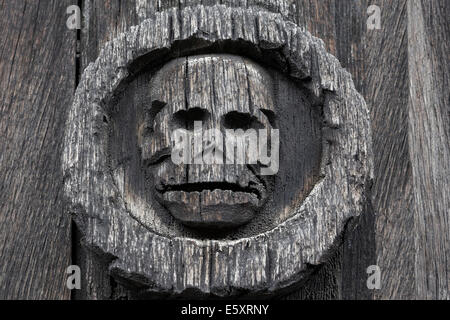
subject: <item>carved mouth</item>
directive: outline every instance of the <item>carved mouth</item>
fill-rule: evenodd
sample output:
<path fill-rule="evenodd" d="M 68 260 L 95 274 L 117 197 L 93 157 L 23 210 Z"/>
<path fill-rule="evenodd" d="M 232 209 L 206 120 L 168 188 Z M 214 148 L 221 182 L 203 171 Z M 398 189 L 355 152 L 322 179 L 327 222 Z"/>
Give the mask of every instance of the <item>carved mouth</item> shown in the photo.
<path fill-rule="evenodd" d="M 162 184 L 160 183 L 155 186 L 157 198 L 160 202 L 173 216 L 184 224 L 189 226 L 202 228 L 206 227 L 217 228 L 225 228 L 238 226 L 244 224 L 252 219 L 257 212 L 264 204 L 267 198 L 266 187 L 260 179 L 254 177 L 253 179 L 244 183 L 216 182 L 206 182 L 171 184 Z"/>
<path fill-rule="evenodd" d="M 190 183 L 174 185 L 168 185 L 157 191 L 163 194 L 169 192 L 179 191 L 187 193 L 196 192 L 200 193 L 209 191 L 211 192 L 216 191 L 214 192 L 221 191 L 225 192 L 238 193 L 251 194 L 256 196 L 260 201 L 263 197 L 264 191 L 264 187 L 260 185 L 254 184 L 244 187 L 234 183 L 222 182 L 204 182 L 200 183 Z"/>

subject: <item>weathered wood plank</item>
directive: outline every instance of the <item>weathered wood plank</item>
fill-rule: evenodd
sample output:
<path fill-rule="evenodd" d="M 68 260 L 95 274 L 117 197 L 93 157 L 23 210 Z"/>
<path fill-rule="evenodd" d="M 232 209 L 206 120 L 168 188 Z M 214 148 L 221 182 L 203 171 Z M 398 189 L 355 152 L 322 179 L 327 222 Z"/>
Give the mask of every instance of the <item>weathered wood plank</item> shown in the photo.
<path fill-rule="evenodd" d="M 323 38 L 328 49 L 336 54 L 343 66 L 351 72 L 356 86 L 365 98 L 371 113 L 375 167 L 375 177 L 372 192 L 373 210 L 364 215 L 356 228 L 345 242 L 344 249 L 342 273 L 342 298 L 369 298 L 373 295 L 379 299 L 402 299 L 414 297 L 415 293 L 414 268 L 414 235 L 410 232 L 414 225 L 412 210 L 412 182 L 408 143 L 408 54 L 407 25 L 408 17 L 406 7 L 407 1 L 332 1 L 321 12 L 330 12 L 323 19 L 329 22 L 324 30 L 323 24 L 310 23 L 311 33 Z M 366 267 L 375 263 L 381 267 L 381 289 L 372 292 L 366 288 Z M 381 10 L 381 30 L 367 30 L 366 23 L 368 16 L 366 10 L 371 5 L 378 5 Z"/>
<path fill-rule="evenodd" d="M 70 217 L 62 213 L 62 192 L 63 178 L 61 168 L 62 141 L 66 111 L 70 104 L 75 85 L 75 47 L 76 33 L 66 28 L 66 8 L 72 3 L 68 0 L 60 1 L 1 1 L 0 6 L 2 36 L 0 38 L 0 97 L 1 105 L 0 124 L 0 299 L 70 299 L 70 292 L 66 286 L 66 269 L 71 263 Z"/>
<path fill-rule="evenodd" d="M 440 96 L 437 89 L 429 90 L 432 83 L 445 93 L 448 76 L 445 72 L 447 30 L 444 17 L 448 16 L 448 6 L 439 1 L 423 2 L 419 5 L 415 2 L 386 0 L 368 1 L 321 1 L 311 0 L 299 2 L 291 1 L 273 2 L 235 0 L 225 2 L 234 6 L 259 5 L 281 13 L 322 39 L 328 51 L 337 56 L 343 66 L 351 72 L 357 89 L 363 94 L 371 111 L 375 161 L 375 177 L 372 196 L 373 206 L 363 218 L 345 241 L 341 260 L 334 272 L 333 283 L 340 283 L 335 288 L 340 291 L 332 296 L 344 298 L 369 298 L 374 294 L 376 298 L 445 297 L 447 284 L 444 280 L 448 269 L 445 252 L 448 234 L 448 215 L 445 211 L 448 199 L 445 176 L 448 145 L 442 139 L 448 138 L 448 124 L 445 120 L 446 110 L 445 95 Z M 83 1 L 86 27 L 83 33 L 83 67 L 96 58 L 99 50 L 105 42 L 121 32 L 158 12 L 169 8 L 180 7 L 179 1 L 110 1 L 106 3 Z M 382 272 L 382 289 L 371 293 L 365 286 L 366 275 L 365 270 L 370 264 L 379 264 Z M 380 30 L 366 30 L 367 7 L 373 4 L 381 6 L 382 22 Z M 431 58 L 425 60 L 428 69 L 415 65 L 425 53 L 432 52 Z M 428 74 L 431 70 L 439 75 L 439 81 L 429 77 L 422 84 L 419 75 Z M 424 108 L 424 101 L 435 101 L 437 106 L 432 114 Z M 225 1 L 192 1 L 183 2 L 183 6 L 194 4 L 213 4 Z M 431 205 L 435 188 L 439 199 L 433 206 L 434 213 L 424 214 Z M 422 137 L 422 115 L 425 111 L 429 130 Z M 420 97 L 409 97 L 408 80 L 414 80 L 412 88 Z M 428 151 L 430 161 L 412 157 Z M 423 18 L 423 24 L 415 25 L 416 15 Z M 429 141 L 431 147 L 427 149 L 418 141 Z M 430 274 L 430 268 L 438 270 L 438 276 Z M 431 289 L 427 279 L 438 289 Z M 432 246 L 427 239 L 435 239 Z M 433 233 L 427 228 L 433 224 Z M 414 227 L 417 231 L 415 236 L 411 231 Z M 445 155 L 439 156 L 441 149 Z"/>
<path fill-rule="evenodd" d="M 408 129 L 407 124 L 408 77 L 407 68 L 407 22 L 406 1 L 381 1 L 373 3 L 380 6 L 382 21 L 380 30 L 367 30 L 365 34 L 361 78 L 363 82 L 362 90 L 371 111 L 375 161 L 375 177 L 372 196 L 375 213 L 376 264 L 381 268 L 381 289 L 374 292 L 376 299 L 405 299 L 413 297 L 414 287 L 414 279 L 410 276 L 414 271 L 414 243 L 412 233 L 413 223 L 411 208 L 412 195 L 410 190 L 412 186 L 409 155 L 407 140 Z"/>
<path fill-rule="evenodd" d="M 342 65 L 351 72 L 357 89 L 363 94 L 371 111 L 374 142 L 376 176 L 373 188 L 373 206 L 360 220 L 356 229 L 349 231 L 340 254 L 324 265 L 312 280 L 289 298 L 371 298 L 374 293 L 376 298 L 448 298 L 449 204 L 448 186 L 449 168 L 448 66 L 449 4 L 444 1 L 396 1 L 392 0 L 326 1 L 309 0 L 298 2 L 294 0 L 274 1 L 252 0 L 130 1 L 81 1 L 84 14 L 81 71 L 97 57 L 104 43 L 123 31 L 162 10 L 196 4 L 212 5 L 222 3 L 232 6 L 265 8 L 282 14 L 324 40 L 327 50 L 338 57 Z M 71 294 L 64 289 L 65 267 L 69 264 L 70 248 L 68 220 L 61 217 L 60 173 L 57 161 L 65 109 L 74 83 L 74 32 L 65 30 L 65 8 L 72 3 L 8 3 L 4 1 L 1 10 L 13 19 L 4 19 L 1 24 L 6 31 L 2 37 L 0 96 L 3 105 L 0 122 L 2 194 L 0 198 L 0 250 L 3 262 L 12 259 L 10 263 L 0 263 L 0 298 L 67 298 Z M 76 297 L 106 298 L 119 297 L 126 293 L 109 278 L 104 266 L 94 263 L 95 254 L 77 249 L 77 261 L 86 272 L 82 292 L 77 292 Z M 379 264 L 382 272 L 382 288 L 372 293 L 365 288 L 365 268 L 371 264 Z M 366 30 L 367 6 L 380 5 L 382 16 L 381 30 Z M 31 236 L 16 237 L 19 231 Z"/>
<path fill-rule="evenodd" d="M 415 297 L 421 299 L 450 299 L 450 106 L 449 92 L 450 80 L 450 27 L 448 20 L 450 13 L 450 3 L 446 1 L 432 1 L 410 0 L 407 7 L 408 15 L 409 98 L 408 111 L 408 140 L 412 170 L 413 192 L 414 235 L 415 245 Z"/>

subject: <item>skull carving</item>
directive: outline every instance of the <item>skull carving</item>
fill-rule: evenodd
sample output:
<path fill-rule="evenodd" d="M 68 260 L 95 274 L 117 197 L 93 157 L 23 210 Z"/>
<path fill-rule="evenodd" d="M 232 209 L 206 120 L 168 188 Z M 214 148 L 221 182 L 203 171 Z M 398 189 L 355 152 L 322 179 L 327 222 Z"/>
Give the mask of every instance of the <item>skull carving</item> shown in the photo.
<path fill-rule="evenodd" d="M 255 141 L 237 139 L 228 144 L 222 140 L 234 132 L 264 132 L 265 139 L 273 128 L 274 118 L 274 110 L 270 75 L 263 69 L 254 63 L 241 57 L 228 55 L 205 55 L 177 59 L 163 66 L 152 79 L 150 87 L 151 105 L 147 112 L 141 146 L 143 160 L 147 163 L 153 181 L 156 198 L 173 216 L 184 224 L 196 227 L 232 227 L 241 225 L 249 221 L 264 205 L 271 190 L 271 181 L 273 177 L 260 175 L 262 165 L 254 156 Z M 196 160 L 191 163 L 175 164 L 172 158 L 174 130 L 184 129 L 192 139 L 188 141 L 189 159 Z M 206 161 L 206 150 L 213 150 L 217 161 Z M 278 154 L 278 150 L 271 148 L 272 156 Z M 194 147 L 194 141 L 197 137 L 201 143 Z M 266 140 L 259 144 L 265 146 Z M 238 159 L 243 152 L 242 158 Z"/>
<path fill-rule="evenodd" d="M 278 14 L 250 9 L 203 5 L 163 11 L 110 41 L 101 52 L 98 59 L 87 67 L 82 76 L 67 121 L 63 162 L 68 212 L 72 214 L 89 248 L 102 255 L 113 278 L 136 291 L 173 296 L 198 292 L 206 296 L 231 296 L 247 292 L 258 296 L 279 294 L 304 281 L 314 266 L 324 262 L 336 248 L 349 220 L 364 212 L 373 173 L 369 114 L 363 98 L 357 93 L 350 76 L 325 49 L 322 42 Z M 230 145 L 226 135 L 229 130 L 258 133 L 258 147 L 251 149 L 246 137 Z M 187 148 L 178 153 L 176 131 L 186 133 Z M 274 146 L 275 130 L 279 131 L 279 149 Z M 177 155 L 194 161 L 176 162 Z M 239 150 L 251 151 L 242 155 Z"/>

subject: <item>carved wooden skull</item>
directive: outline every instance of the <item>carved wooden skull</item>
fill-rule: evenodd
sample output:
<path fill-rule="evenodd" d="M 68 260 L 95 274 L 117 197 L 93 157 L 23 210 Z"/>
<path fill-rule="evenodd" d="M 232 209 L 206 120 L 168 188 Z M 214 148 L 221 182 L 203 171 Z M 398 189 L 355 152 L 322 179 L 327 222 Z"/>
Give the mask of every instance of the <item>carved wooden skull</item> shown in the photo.
<path fill-rule="evenodd" d="M 274 112 L 271 76 L 257 64 L 238 56 L 214 54 L 175 59 L 161 68 L 153 78 L 150 87 L 151 105 L 148 111 L 141 146 L 143 160 L 148 164 L 154 185 L 156 198 L 173 216 L 184 224 L 197 227 L 229 227 L 241 225 L 249 221 L 265 203 L 271 190 L 270 182 L 274 177 L 260 175 L 261 162 L 252 160 L 252 156 L 249 143 L 241 150 L 238 145 L 239 139 L 230 145 L 224 142 L 228 132 L 241 129 L 243 133 L 253 128 L 256 132 L 266 129 L 269 135 L 274 123 Z M 189 140 L 192 163 L 175 164 L 170 156 L 173 149 L 173 132 L 178 129 L 185 129 L 194 138 Z M 205 150 L 212 149 L 220 156 L 219 161 L 207 161 Z M 245 161 L 238 161 L 239 151 L 245 151 Z M 200 146 L 192 145 L 196 136 L 200 139 Z M 221 138 L 211 134 L 212 130 L 219 130 Z M 272 154 L 278 154 L 278 150 L 272 150 Z"/>
<path fill-rule="evenodd" d="M 163 11 L 110 41 L 101 52 L 97 60 L 88 66 L 81 77 L 67 121 L 63 162 L 67 208 L 77 223 L 87 247 L 102 255 L 110 273 L 117 281 L 138 291 L 173 296 L 197 292 L 206 296 L 230 296 L 245 293 L 256 295 L 274 295 L 300 284 L 311 274 L 311 267 L 323 263 L 336 248 L 349 220 L 363 213 L 373 173 L 369 114 L 363 98 L 357 93 L 350 76 L 324 48 L 323 42 L 278 14 L 250 9 L 203 5 Z M 275 175 L 259 175 L 268 163 L 254 162 L 176 164 L 172 158 L 174 147 L 172 139 L 173 130 L 182 129 L 196 137 L 196 123 L 201 122 L 201 130 L 216 129 L 221 132 L 233 129 L 279 130 L 279 169 Z M 208 135 L 202 139 L 200 151 L 193 145 L 191 159 L 200 156 L 205 160 L 204 153 L 212 144 Z M 227 145 L 218 151 L 228 153 Z"/>

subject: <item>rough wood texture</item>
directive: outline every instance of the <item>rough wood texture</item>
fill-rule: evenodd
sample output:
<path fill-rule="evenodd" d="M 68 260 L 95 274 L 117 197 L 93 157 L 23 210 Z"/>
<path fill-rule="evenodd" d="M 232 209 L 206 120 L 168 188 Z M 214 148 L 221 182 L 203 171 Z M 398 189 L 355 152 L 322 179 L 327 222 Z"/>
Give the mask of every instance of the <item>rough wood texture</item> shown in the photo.
<path fill-rule="evenodd" d="M 3 18 L 0 23 L 2 34 L 0 38 L 0 99 L 1 103 L 0 120 L 0 299 L 70 299 L 70 292 L 66 287 L 66 269 L 71 263 L 70 217 L 62 213 L 62 189 L 63 183 L 60 159 L 66 111 L 70 104 L 75 86 L 75 34 L 66 28 L 64 12 L 70 1 L 0 1 L 0 12 Z"/>
<path fill-rule="evenodd" d="M 357 89 L 363 94 L 371 112 L 375 168 L 375 175 L 372 198 L 375 215 L 359 224 L 353 235 L 352 246 L 343 257 L 343 267 L 342 298 L 369 298 L 372 294 L 378 299 L 445 298 L 448 293 L 448 235 L 448 179 L 448 165 L 436 165 L 441 161 L 449 162 L 446 154 L 448 146 L 448 97 L 446 89 L 430 90 L 430 83 L 439 88 L 446 86 L 448 65 L 448 23 L 444 22 L 449 9 L 445 1 L 422 1 L 419 7 L 417 1 L 322 1 L 319 5 L 307 0 L 299 22 L 304 21 L 309 31 L 323 39 L 328 50 L 337 56 L 343 66 L 351 72 Z M 382 272 L 381 289 L 370 293 L 365 286 L 365 268 L 373 263 L 379 265 Z M 374 4 L 381 8 L 381 30 L 366 30 L 367 7 Z M 429 107 L 432 102 L 436 105 L 435 120 L 427 120 Z M 411 111 L 411 100 L 423 99 L 420 104 L 421 108 Z M 423 65 L 423 56 L 432 55 L 433 67 L 430 63 Z M 420 127 L 412 135 L 411 120 Z M 346 278 L 350 274 L 359 274 L 358 280 Z M 423 30 L 417 31 L 421 19 L 425 21 Z M 441 194 L 432 191 L 439 184 Z M 428 85 L 420 81 L 426 74 Z M 417 188 L 421 189 L 419 197 L 414 196 Z M 425 95 L 429 98 L 414 98 Z M 415 87 L 414 95 L 409 93 Z M 431 206 L 431 199 L 437 202 Z M 416 172 L 413 179 L 414 165 Z M 418 204 L 419 210 L 413 209 Z"/>
<path fill-rule="evenodd" d="M 322 147 L 320 109 L 312 107 L 301 90 L 278 72 L 265 70 L 250 61 L 237 56 L 216 54 L 178 59 L 165 66 L 154 75 L 145 73 L 140 75 L 129 84 L 115 107 L 116 111 L 111 118 L 111 164 L 117 183 L 136 208 L 132 210 L 140 221 L 153 230 L 157 228 L 161 234 L 181 234 L 195 236 L 176 221 L 171 220 L 158 204 L 166 202 L 160 198 L 149 207 L 144 204 L 152 201 L 155 185 L 160 190 L 183 188 L 203 188 L 208 190 L 208 184 L 214 182 L 213 187 L 217 189 L 258 192 L 263 203 L 256 208 L 258 212 L 251 222 L 233 233 L 233 239 L 271 229 L 291 216 L 293 204 L 301 202 L 318 180 Z M 192 127 L 196 117 L 204 121 L 205 129 L 213 125 L 220 129 L 246 124 L 233 116 L 255 114 L 250 125 L 260 126 L 265 122 L 267 126 L 272 126 L 262 110 L 273 112 L 274 124 L 279 131 L 281 143 L 279 153 L 280 167 L 276 175 L 257 178 L 251 170 L 259 174 L 261 168 L 256 165 L 250 168 L 241 164 L 209 165 L 174 165 L 170 158 L 170 130 L 188 125 Z M 157 115 L 145 117 L 142 110 L 148 107 L 153 114 L 152 100 L 164 106 Z M 142 174 L 143 161 L 149 164 L 150 178 Z M 185 207 L 176 200 L 168 206 Z M 240 220 L 245 208 L 235 210 Z M 264 74 L 265 82 L 256 78 Z M 185 209 L 172 213 L 179 216 Z M 154 181 L 154 176 L 159 178 L 150 185 L 147 180 Z M 212 234 L 215 238 L 219 236 L 216 229 Z M 186 219 L 193 216 L 187 213 Z M 189 78 L 184 71 L 188 70 Z"/>
<path fill-rule="evenodd" d="M 355 229 L 350 228 L 339 257 L 323 266 L 313 279 L 290 298 L 400 298 L 448 298 L 448 229 L 448 54 L 449 32 L 446 18 L 450 15 L 448 1 L 365 0 L 349 1 L 321 0 L 286 1 L 244 0 L 158 0 L 104 1 L 82 0 L 83 26 L 81 41 L 81 72 L 96 59 L 104 44 L 122 32 L 163 10 L 197 4 L 211 5 L 221 3 L 236 7 L 250 7 L 278 12 L 323 40 L 328 51 L 336 56 L 344 67 L 352 74 L 356 89 L 363 94 L 371 112 L 375 162 L 375 177 L 373 189 L 373 208 L 365 213 Z M 1 1 L 1 10 L 6 18 L 2 20 L 1 87 L 1 175 L 2 181 L 0 229 L 0 297 L 43 298 L 68 298 L 69 292 L 62 292 L 65 275 L 59 270 L 66 267 L 69 258 L 67 221 L 60 223 L 53 217 L 60 218 L 61 198 L 56 181 L 61 181 L 57 160 L 58 147 L 62 137 L 63 114 L 71 99 L 75 73 L 67 74 L 74 66 L 74 31 L 65 30 L 65 8 L 74 2 L 60 1 L 9 2 Z M 75 291 L 75 298 L 119 298 L 131 295 L 112 280 L 107 272 L 108 256 L 100 264 L 95 253 L 85 251 L 77 245 L 75 255 L 84 273 L 82 291 Z M 365 286 L 367 265 L 378 264 L 382 272 L 382 289 L 370 292 Z M 380 5 L 382 17 L 381 30 L 366 30 L 367 8 L 370 4 Z M 22 231 L 20 238 L 10 230 Z"/>
<path fill-rule="evenodd" d="M 411 145 L 408 141 L 409 81 L 408 61 L 419 61 L 407 46 L 414 45 L 412 37 L 408 42 L 408 20 L 415 29 L 416 12 L 408 11 L 408 1 L 377 0 L 373 1 L 322 1 L 309 0 L 300 2 L 278 2 L 278 8 L 290 8 L 280 12 L 323 40 L 328 51 L 337 56 L 343 66 L 351 72 L 357 89 L 363 94 L 371 111 L 375 156 L 375 177 L 373 191 L 373 210 L 367 213 L 346 242 L 342 262 L 342 273 L 336 273 L 340 298 L 370 298 L 373 294 L 380 299 L 394 298 L 399 299 L 424 297 L 423 288 L 418 292 L 414 275 L 417 269 L 415 261 L 416 253 L 415 236 L 423 248 L 427 242 L 421 235 L 435 231 L 427 228 L 414 236 L 415 218 L 444 219 L 446 215 L 430 213 L 414 215 Z M 83 52 L 84 66 L 98 56 L 97 50 L 107 39 L 150 16 L 155 12 L 171 7 L 179 7 L 178 1 L 165 2 L 149 1 L 112 2 L 106 6 L 84 0 L 87 25 L 83 35 L 83 43 L 87 43 Z M 427 52 L 433 51 L 434 71 L 424 70 L 424 74 L 441 74 L 440 86 L 445 84 L 447 52 L 444 44 L 448 43 L 448 33 L 444 17 L 448 16 L 448 5 L 439 0 L 421 2 L 424 25 L 422 37 L 430 40 L 425 48 Z M 382 288 L 371 293 L 365 286 L 367 265 L 378 264 L 382 271 Z M 434 264 L 437 270 L 448 270 L 448 258 L 443 260 L 436 255 L 446 251 L 431 248 L 427 249 L 427 259 L 419 259 L 419 268 L 425 270 L 427 263 Z M 367 7 L 373 4 L 380 6 L 382 17 L 381 30 L 366 30 Z M 246 6 L 247 1 L 228 1 L 226 4 Z M 438 244 L 448 233 L 448 228 L 436 240 Z M 434 281 L 441 284 L 441 291 L 448 292 L 442 280 Z M 449 106 L 444 103 L 440 112 L 444 115 Z M 444 185 L 440 190 L 445 194 L 448 187 Z M 444 126 L 443 137 L 449 136 Z M 443 86 L 441 93 L 448 91 Z M 428 198 L 433 197 L 428 189 Z M 447 147 L 444 139 L 442 147 Z M 447 278 L 439 275 L 437 279 Z M 415 143 L 421 140 L 411 139 Z M 441 202 L 445 204 L 445 196 Z M 272 4 L 271 11 L 276 7 Z"/>
<path fill-rule="evenodd" d="M 311 270 L 307 266 L 323 263 L 337 245 L 349 218 L 360 214 L 368 200 L 367 186 L 372 176 L 369 122 L 367 110 L 361 97 L 355 90 L 349 74 L 342 69 L 336 59 L 325 52 L 322 42 L 303 31 L 294 24 L 283 20 L 281 15 L 258 10 L 215 6 L 209 7 L 197 6 L 170 10 L 159 13 L 106 44 L 95 63 L 89 65 L 84 72 L 69 115 L 64 156 L 64 165 L 67 178 L 65 188 L 70 210 L 74 215 L 84 236 L 86 245 L 114 260 L 110 269 L 115 278 L 129 285 L 143 286 L 144 291 L 177 294 L 193 292 L 223 296 L 234 294 L 272 294 L 305 280 Z M 135 73 L 144 65 L 183 55 L 216 50 L 249 55 L 253 59 L 277 69 L 301 85 L 313 107 L 323 104 L 323 153 L 321 168 L 322 179 L 305 200 L 294 206 L 292 217 L 266 232 L 232 241 L 165 237 L 149 231 L 141 225 L 127 202 L 127 198 L 108 171 L 107 155 L 108 135 L 108 120 L 111 104 L 118 92 L 125 90 L 131 72 Z"/>
<path fill-rule="evenodd" d="M 414 0 L 408 2 L 408 14 L 411 18 L 408 23 L 409 91 L 409 128 L 408 137 L 414 189 L 413 208 L 414 217 L 415 263 L 415 282 L 416 286 L 415 297 L 422 299 L 450 299 L 450 158 L 450 98 L 449 94 L 450 76 L 450 27 L 448 23 L 450 12 L 450 5 L 449 1 L 434 2 Z"/>
<path fill-rule="evenodd" d="M 375 160 L 375 177 L 373 191 L 373 203 L 376 214 L 376 227 L 375 231 L 377 264 L 382 270 L 381 289 L 375 291 L 375 299 L 448 298 L 448 238 L 449 234 L 448 219 L 448 164 L 448 122 L 448 103 L 445 107 L 446 89 L 430 90 L 430 82 L 437 87 L 445 88 L 448 56 L 445 46 L 449 33 L 443 17 L 448 15 L 448 6 L 441 1 L 427 1 L 424 7 L 429 9 L 423 13 L 419 3 L 411 1 L 379 1 L 373 3 L 380 6 L 382 14 L 382 30 L 368 31 L 362 42 L 365 48 L 359 56 L 363 57 L 361 73 L 351 73 L 362 76 L 362 92 L 371 111 Z M 423 64 L 427 55 L 433 55 L 435 67 Z M 430 19 L 427 33 L 421 26 L 423 19 Z M 435 44 L 436 53 L 432 53 L 428 41 Z M 428 75 L 427 86 L 420 80 Z M 436 108 L 435 112 L 429 113 L 430 108 Z M 440 192 L 433 191 L 440 185 Z M 431 113 L 435 117 L 428 118 Z M 438 166 L 439 161 L 444 161 Z"/>
<path fill-rule="evenodd" d="M 328 51 L 336 56 L 344 67 L 351 73 L 356 88 L 364 97 L 373 118 L 372 102 L 364 91 L 371 86 L 365 80 L 373 80 L 364 74 L 366 70 L 371 70 L 366 67 L 367 63 L 366 52 L 370 52 L 372 46 L 365 40 L 371 34 L 366 29 L 366 9 L 374 1 L 342 1 L 327 0 L 323 1 L 304 1 L 298 9 L 297 21 L 313 34 L 323 40 Z M 331 279 L 335 278 L 330 285 L 337 283 L 335 296 L 341 299 L 372 299 L 373 291 L 367 289 L 366 283 L 367 275 L 366 270 L 368 266 L 376 264 L 375 249 L 375 209 L 368 203 L 364 213 L 354 227 L 349 226 L 342 249 L 340 265 L 333 276 L 327 275 Z M 374 153 L 375 169 L 380 152 Z M 324 272 L 332 272 L 333 268 L 325 267 Z M 385 36 L 381 31 L 376 31 L 381 39 Z M 323 286 L 321 278 L 317 278 L 318 286 Z M 377 67 L 382 72 L 384 65 L 380 63 Z M 372 125 L 372 131 L 379 128 Z M 375 174 L 375 181 L 379 178 Z M 387 2 L 386 7 L 391 6 Z"/>
<path fill-rule="evenodd" d="M 371 112 L 373 138 L 375 177 L 372 192 L 373 207 L 359 224 L 353 233 L 344 257 L 343 286 L 343 298 L 370 298 L 375 294 L 376 298 L 410 298 L 413 291 L 413 280 L 410 276 L 414 269 L 414 245 L 412 235 L 409 231 L 413 225 L 411 210 L 411 185 L 407 140 L 407 73 L 406 1 L 331 1 L 336 5 L 332 13 L 335 17 L 336 23 L 328 33 L 337 37 L 330 40 L 324 39 L 331 51 L 335 50 L 340 62 L 351 72 L 357 89 L 363 94 Z M 379 265 L 382 271 L 382 286 L 380 290 L 371 291 L 366 288 L 366 267 L 374 264 Z M 380 30 L 368 30 L 366 26 L 367 15 L 366 10 L 372 4 L 380 6 L 382 17 L 382 25 Z M 357 280 L 350 280 L 352 274 L 357 274 Z M 398 260 L 399 251 L 403 258 Z"/>
<path fill-rule="evenodd" d="M 286 17 L 323 39 L 328 50 L 343 60 L 345 66 L 350 68 L 355 78 L 354 70 L 363 69 L 364 62 L 353 57 L 355 49 L 363 45 L 356 45 L 353 39 L 355 33 L 360 34 L 365 27 L 365 11 L 367 6 L 364 2 L 332 1 L 303 1 L 299 4 L 294 1 L 240 1 L 233 0 L 226 1 L 226 5 L 244 7 L 259 5 L 263 8 L 282 13 Z M 151 16 L 156 12 L 173 7 L 187 6 L 196 3 L 202 3 L 210 5 L 222 1 L 185 1 L 181 4 L 177 1 L 115 1 L 105 2 L 83 1 L 84 23 L 82 38 L 82 70 L 97 57 L 99 48 L 109 39 L 113 38 L 119 33 Z M 341 274 L 337 272 L 330 272 L 329 278 L 337 278 L 332 281 L 340 284 L 334 288 L 340 291 L 333 294 L 342 298 L 348 297 L 357 297 L 364 298 L 370 296 L 365 284 L 367 276 L 365 272 L 366 267 L 375 263 L 372 237 L 367 235 L 374 235 L 374 225 L 369 222 L 368 226 L 361 223 L 359 228 L 354 232 L 359 234 L 352 239 L 345 256 L 345 264 L 349 269 L 349 278 L 341 278 Z M 337 32 L 335 28 L 342 25 L 339 40 L 335 39 Z M 321 277 L 317 277 L 320 286 L 327 286 L 328 281 L 323 281 Z M 342 52 L 337 52 L 335 43 L 341 44 Z M 355 83 L 358 89 L 363 87 L 358 79 Z M 361 222 L 368 221 L 373 221 L 373 219 L 365 219 Z M 373 211 L 365 214 L 373 216 Z M 79 259 L 79 264 L 83 263 L 84 259 Z M 334 268 L 324 268 L 329 271 Z M 315 298 L 321 298 L 318 293 Z M 337 7 L 342 7 L 338 12 Z M 360 289 L 355 291 L 355 286 Z M 355 23 L 356 19 L 360 23 Z M 354 274 L 358 275 L 357 279 Z"/>
<path fill-rule="evenodd" d="M 364 79 L 364 90 L 368 105 L 371 110 L 372 121 L 374 154 L 378 155 L 375 159 L 375 177 L 373 191 L 373 203 L 376 214 L 375 236 L 376 240 L 376 264 L 381 268 L 381 289 L 374 292 L 376 299 L 409 299 L 414 297 L 414 278 L 410 275 L 414 274 L 414 236 L 411 231 L 414 227 L 412 211 L 412 193 L 411 164 L 409 159 L 408 134 L 408 97 L 407 14 L 406 7 L 407 1 L 383 1 L 379 3 L 382 13 L 382 30 L 367 31 L 366 44 L 367 48 L 364 52 L 364 67 L 362 75 Z"/>

